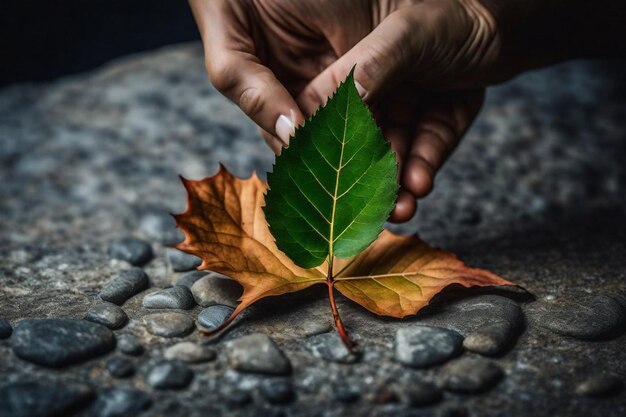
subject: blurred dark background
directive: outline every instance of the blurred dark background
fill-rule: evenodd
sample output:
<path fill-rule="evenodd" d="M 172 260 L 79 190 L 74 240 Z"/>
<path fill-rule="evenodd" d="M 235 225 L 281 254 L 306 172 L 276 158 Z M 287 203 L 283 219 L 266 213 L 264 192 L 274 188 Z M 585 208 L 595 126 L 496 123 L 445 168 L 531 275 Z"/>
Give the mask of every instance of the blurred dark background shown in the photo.
<path fill-rule="evenodd" d="M 151 49 L 164 45 L 200 39 L 187 2 L 183 0 L 0 0 L 0 87 L 22 81 L 43 81 L 93 68 L 118 56 Z"/>

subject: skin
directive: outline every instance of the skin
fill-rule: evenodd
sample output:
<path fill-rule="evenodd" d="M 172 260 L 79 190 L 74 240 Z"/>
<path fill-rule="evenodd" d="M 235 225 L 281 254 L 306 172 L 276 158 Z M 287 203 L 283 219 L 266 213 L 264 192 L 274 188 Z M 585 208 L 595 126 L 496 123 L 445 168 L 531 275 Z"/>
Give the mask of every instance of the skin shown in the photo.
<path fill-rule="evenodd" d="M 189 0 L 203 41 L 209 78 L 216 88 L 240 107 L 261 128 L 261 135 L 275 153 L 288 144 L 290 133 L 319 107 L 356 64 L 355 79 L 362 97 L 372 108 L 385 136 L 397 153 L 400 166 L 400 193 L 390 220 L 400 223 L 409 220 L 416 212 L 416 199 L 426 196 L 432 189 L 435 175 L 474 120 L 482 105 L 486 86 L 504 81 L 523 71 L 578 57 L 625 56 L 626 42 L 617 42 L 626 35 L 626 9 L 623 0 L 599 0 L 593 3 L 581 0 Z"/>

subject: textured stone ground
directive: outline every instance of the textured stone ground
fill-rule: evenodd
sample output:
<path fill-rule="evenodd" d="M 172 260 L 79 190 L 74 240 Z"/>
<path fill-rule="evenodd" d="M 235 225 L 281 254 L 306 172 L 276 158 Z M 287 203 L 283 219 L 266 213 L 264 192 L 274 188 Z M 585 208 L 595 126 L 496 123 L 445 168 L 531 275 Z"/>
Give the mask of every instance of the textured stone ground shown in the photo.
<path fill-rule="evenodd" d="M 180 339 L 166 339 L 149 334 L 141 318 L 152 311 L 141 308 L 142 293 L 122 305 L 131 322 L 115 334 L 136 334 L 148 352 L 133 360 L 138 374 L 130 379 L 114 379 L 103 367 L 110 355 L 54 371 L 17 359 L 8 340 L 0 340 L 0 385 L 21 381 L 86 384 L 98 393 L 111 386 L 135 387 L 148 393 L 153 403 L 144 416 L 263 415 L 322 416 L 384 415 L 483 416 L 620 416 L 626 413 L 625 393 L 599 400 L 576 394 L 576 386 L 594 373 L 609 373 L 626 379 L 626 336 L 622 327 L 600 340 L 586 341 L 558 334 L 542 326 L 533 303 L 579 303 L 591 294 L 612 296 L 626 304 L 626 75 L 624 63 L 578 63 L 529 74 L 492 90 L 480 119 L 438 177 L 435 192 L 421 203 L 419 214 L 400 230 L 419 233 L 425 240 L 455 251 L 471 265 L 488 268 L 528 289 L 535 298 L 502 291 L 496 293 L 515 299 L 528 313 L 525 329 L 510 351 L 491 360 L 503 369 L 505 376 L 494 388 L 480 395 L 445 392 L 442 402 L 425 408 L 409 408 L 404 398 L 414 381 L 440 382 L 442 367 L 414 371 L 394 361 L 395 330 L 438 318 L 436 310 L 402 321 L 377 318 L 342 298 L 339 302 L 343 317 L 365 353 L 356 364 L 329 363 L 311 356 L 308 340 L 296 330 L 305 322 L 325 323 L 331 317 L 323 291 L 313 290 L 257 304 L 228 334 L 211 344 L 217 352 L 216 361 L 191 366 L 195 375 L 190 387 L 180 390 L 155 390 L 146 385 L 144 376 L 149 362 L 162 359 L 164 349 Z M 0 317 L 15 325 L 23 318 L 46 317 L 83 318 L 105 283 L 128 263 L 109 259 L 106 248 L 111 240 L 131 234 L 149 240 L 157 256 L 144 267 L 154 287 L 166 287 L 178 279 L 164 255 L 166 249 L 138 227 L 148 213 L 181 212 L 186 200 L 177 175 L 198 179 L 216 172 L 218 160 L 239 175 L 248 176 L 254 168 L 262 174 L 271 167 L 272 157 L 250 122 L 207 83 L 198 45 L 183 45 L 115 62 L 93 73 L 40 85 L 19 85 L 0 90 Z M 239 374 L 226 361 L 225 343 L 256 331 L 271 336 L 291 360 L 296 399 L 284 405 L 271 405 L 258 394 L 257 386 L 269 377 Z M 226 405 L 221 388 L 233 385 L 253 392 L 254 402 L 244 406 Z M 361 398 L 348 405 L 334 399 L 333 391 L 352 386 Z M 439 305 L 477 292 L 465 291 L 436 298 Z M 183 339 L 200 342 L 204 339 L 196 332 Z M 88 407 L 75 415 L 93 415 Z M 195 317 L 200 307 L 187 313 Z"/>

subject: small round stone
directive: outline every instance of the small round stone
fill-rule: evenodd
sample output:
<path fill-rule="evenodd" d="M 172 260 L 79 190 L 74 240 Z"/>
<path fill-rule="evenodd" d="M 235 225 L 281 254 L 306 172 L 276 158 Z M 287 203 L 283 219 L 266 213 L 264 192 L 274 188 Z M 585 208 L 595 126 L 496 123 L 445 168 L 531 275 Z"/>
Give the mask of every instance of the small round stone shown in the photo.
<path fill-rule="evenodd" d="M 84 320 L 86 320 L 104 325 L 112 329 L 118 329 L 124 326 L 128 322 L 128 317 L 123 309 L 116 305 L 108 302 L 104 302 L 94 305 L 87 313 Z"/>
<path fill-rule="evenodd" d="M 73 415 L 74 412 L 90 402 L 93 397 L 93 391 L 86 385 L 76 386 L 65 384 L 52 384 L 33 382 L 18 382 L 0 386 L 0 416 L 13 417 L 52 417 Z"/>
<path fill-rule="evenodd" d="M 148 288 L 149 284 L 149 280 L 147 274 L 140 268 L 135 267 L 118 272 L 100 291 L 99 295 L 101 299 L 118 305 L 122 305 L 127 300 L 142 291 Z"/>
<path fill-rule="evenodd" d="M 132 237 L 126 237 L 118 239 L 111 242 L 108 248 L 108 255 L 112 258 L 126 261 L 135 266 L 139 266 L 143 265 L 152 259 L 153 255 L 153 252 L 150 244 L 140 239 Z"/>
<path fill-rule="evenodd" d="M 259 388 L 262 396 L 269 402 L 273 404 L 284 404 L 293 401 L 295 397 L 295 392 L 291 380 L 270 378 L 262 380 Z"/>
<path fill-rule="evenodd" d="M 189 289 L 184 286 L 175 286 L 154 292 L 147 295 L 143 298 L 143 307 L 151 309 L 183 309 L 185 310 L 193 308 L 195 305 L 194 299 Z"/>
<path fill-rule="evenodd" d="M 91 416 L 96 417 L 130 417 L 138 415 L 143 411 L 149 408 L 152 402 L 150 398 L 145 392 L 133 389 L 125 388 L 108 388 L 99 393 L 98 397 L 91 410 Z"/>
<path fill-rule="evenodd" d="M 356 362 L 360 356 L 350 352 L 335 332 L 321 334 L 310 337 L 306 340 L 307 349 L 312 353 L 314 357 L 328 361 L 347 364 Z"/>
<path fill-rule="evenodd" d="M 178 243 L 184 240 L 184 233 L 176 227 L 176 223 L 173 217 L 165 210 L 152 210 L 141 217 L 139 224 L 139 231 L 147 238 L 153 241 L 166 245 Z"/>
<path fill-rule="evenodd" d="M 442 398 L 442 391 L 435 385 L 430 383 L 413 381 L 404 391 L 404 396 L 408 405 L 414 407 L 428 406 L 439 402 Z"/>
<path fill-rule="evenodd" d="M 569 299 L 558 298 L 553 301 L 540 300 L 529 305 L 526 311 L 532 324 L 545 328 L 555 333 L 584 340 L 599 340 L 613 335 L 624 325 L 626 318 L 626 311 L 616 299 L 608 296 L 601 295 L 599 296 L 586 296 Z"/>
<path fill-rule="evenodd" d="M 233 308 L 225 305 L 213 305 L 202 310 L 198 316 L 198 324 L 205 329 L 210 330 L 217 328 L 225 322 L 227 318 L 231 315 L 234 310 Z"/>
<path fill-rule="evenodd" d="M 163 313 L 156 313 L 145 316 L 143 319 L 150 333 L 154 335 L 170 338 L 173 337 L 182 337 L 192 332 L 194 327 L 194 322 L 192 318 L 184 313 L 172 312 L 165 312 Z"/>
<path fill-rule="evenodd" d="M 200 279 L 194 283 L 191 289 L 194 298 L 197 304 L 203 307 L 207 307 L 219 304 L 234 307 L 238 304 L 238 300 L 242 292 L 242 287 L 235 281 L 225 276 L 213 273 Z"/>
<path fill-rule="evenodd" d="M 617 375 L 594 375 L 581 382 L 576 388 L 576 394 L 591 397 L 607 397 L 615 395 L 621 391 L 624 385 L 622 380 Z"/>
<path fill-rule="evenodd" d="M 330 322 L 323 320 L 307 320 L 301 324 L 297 330 L 300 335 L 307 337 L 315 336 L 317 335 L 330 332 L 334 328 Z"/>
<path fill-rule="evenodd" d="M 205 271 L 199 271 L 191 271 L 181 275 L 177 280 L 175 285 L 180 286 L 184 286 L 190 289 L 196 281 L 203 277 L 209 274 Z"/>
<path fill-rule="evenodd" d="M 411 326 L 413 327 L 402 328 L 397 330 L 395 342 L 395 359 L 399 362 L 410 367 L 421 368 L 425 368 L 442 363 L 460 354 L 462 350 L 463 337 L 458 333 L 454 331 L 441 328 L 426 326 Z"/>
<path fill-rule="evenodd" d="M 193 270 L 197 268 L 202 262 L 200 258 L 196 256 L 186 253 L 176 249 L 171 248 L 167 248 L 166 252 L 167 252 L 168 259 L 172 267 L 173 271 L 178 272 L 183 272 Z"/>
<path fill-rule="evenodd" d="M 164 353 L 165 359 L 172 360 L 179 360 L 188 363 L 197 363 L 210 361 L 216 359 L 216 352 L 208 347 L 191 342 L 181 342 L 166 349 Z"/>
<path fill-rule="evenodd" d="M 292 370 L 290 361 L 272 339 L 266 335 L 260 333 L 256 333 L 241 337 L 229 343 L 228 356 L 229 362 L 232 367 L 237 370 L 243 372 L 257 373 L 275 375 L 283 375 L 290 374 Z"/>
<path fill-rule="evenodd" d="M 133 364 L 129 359 L 119 356 L 115 356 L 107 359 L 105 366 L 107 370 L 113 377 L 118 378 L 124 378 L 132 376 L 135 372 L 135 368 Z"/>
<path fill-rule="evenodd" d="M 139 356 L 144 352 L 144 348 L 136 337 L 131 335 L 123 335 L 118 337 L 117 347 L 122 353 L 133 356 Z"/>
<path fill-rule="evenodd" d="M 357 401 L 361 398 L 361 393 L 356 388 L 352 388 L 340 386 L 334 389 L 334 399 L 339 402 L 348 404 L 353 403 Z"/>
<path fill-rule="evenodd" d="M 184 363 L 177 361 L 163 361 L 152 366 L 147 373 L 146 380 L 147 384 L 156 389 L 181 389 L 187 387 L 191 382 L 193 378 L 193 372 Z"/>
<path fill-rule="evenodd" d="M 227 385 L 220 390 L 221 395 L 229 405 L 240 406 L 245 405 L 251 403 L 253 399 L 251 395 L 248 391 L 240 389 L 236 387 L 229 386 Z"/>
<path fill-rule="evenodd" d="M 11 325 L 8 321 L 4 319 L 0 319 L 0 339 L 5 339 L 11 336 L 13 329 Z"/>
<path fill-rule="evenodd" d="M 467 393 L 480 393 L 488 390 L 497 384 L 502 378 L 504 374 L 501 368 L 494 363 L 486 359 L 478 358 L 465 357 L 450 363 L 446 364 L 442 370 L 442 384 L 444 388 L 451 391 Z"/>
<path fill-rule="evenodd" d="M 85 361 L 99 356 L 113 349 L 116 342 L 113 333 L 106 327 L 99 324 L 81 320 L 51 318 L 49 319 L 27 319 L 19 323 L 11 339 L 12 348 L 15 354 L 24 360 L 45 366 L 60 367 Z"/>

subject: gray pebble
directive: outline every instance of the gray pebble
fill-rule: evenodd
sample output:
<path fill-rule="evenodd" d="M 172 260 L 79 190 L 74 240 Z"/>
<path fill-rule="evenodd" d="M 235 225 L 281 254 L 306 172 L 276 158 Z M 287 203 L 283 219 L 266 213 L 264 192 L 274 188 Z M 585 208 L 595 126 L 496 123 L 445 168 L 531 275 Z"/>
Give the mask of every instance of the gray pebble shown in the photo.
<path fill-rule="evenodd" d="M 210 361 L 216 359 L 216 352 L 206 346 L 197 344 L 192 342 L 181 342 L 166 349 L 164 353 L 165 359 L 172 360 L 179 360 L 188 363 L 197 363 Z"/>
<path fill-rule="evenodd" d="M 187 387 L 191 382 L 193 378 L 193 372 L 184 363 L 177 361 L 163 361 L 151 366 L 146 377 L 146 383 L 156 389 L 179 389 Z"/>
<path fill-rule="evenodd" d="M 407 404 L 412 407 L 418 407 L 431 405 L 439 402 L 443 398 L 441 390 L 434 384 L 426 382 L 413 381 L 404 389 L 404 396 Z"/>
<path fill-rule="evenodd" d="M 334 399 L 339 402 L 347 404 L 356 402 L 361 398 L 361 394 L 359 390 L 355 388 L 347 387 L 343 386 L 339 386 L 334 389 Z"/>
<path fill-rule="evenodd" d="M 330 332 L 334 328 L 330 322 L 323 320 L 307 320 L 301 324 L 297 330 L 299 334 L 303 336 L 308 337 Z"/>
<path fill-rule="evenodd" d="M 156 210 L 147 213 L 143 216 L 141 218 L 139 222 L 139 230 L 144 236 L 153 241 L 166 245 L 178 243 L 184 240 L 184 233 L 176 227 L 176 223 L 173 217 L 165 210 Z"/>
<path fill-rule="evenodd" d="M 234 406 L 240 406 L 245 405 L 250 403 L 254 400 L 251 395 L 248 391 L 235 387 L 228 385 L 224 385 L 220 390 L 220 396 L 225 399 L 228 404 Z"/>
<path fill-rule="evenodd" d="M 8 321 L 4 319 L 0 319 L 0 339 L 5 339 L 11 336 L 13 329 L 11 325 Z"/>
<path fill-rule="evenodd" d="M 291 402 L 295 399 L 295 392 L 292 384 L 290 380 L 281 378 L 277 379 L 275 378 L 268 378 L 263 380 L 262 380 L 259 387 L 261 395 L 269 402 L 273 404 L 283 404 Z"/>
<path fill-rule="evenodd" d="M 621 391 L 624 385 L 622 380 L 618 377 L 614 375 L 599 375 L 593 375 L 576 386 L 576 394 L 591 397 L 607 397 L 615 395 Z"/>
<path fill-rule="evenodd" d="M 124 326 L 128 322 L 128 317 L 122 308 L 114 304 L 105 302 L 94 305 L 87 313 L 84 320 L 86 320 L 101 324 L 113 329 L 118 329 Z"/>
<path fill-rule="evenodd" d="M 75 386 L 66 384 L 52 384 L 33 382 L 18 382 L 0 386 L 0 416 L 5 417 L 52 417 L 72 415 L 74 411 L 81 408 L 93 399 L 93 391 L 86 385 Z"/>
<path fill-rule="evenodd" d="M 442 363 L 460 354 L 462 350 L 463 337 L 458 333 L 451 330 L 427 326 L 414 326 L 405 328 L 398 329 L 396 333 L 395 346 L 395 360 L 405 365 L 417 368 L 423 368 Z"/>
<path fill-rule="evenodd" d="M 191 333 L 194 327 L 194 323 L 193 319 L 184 313 L 172 312 L 165 312 L 163 313 L 156 313 L 148 315 L 143 318 L 145 323 L 148 327 L 148 331 L 154 335 L 171 338 L 172 337 L 181 337 Z"/>
<path fill-rule="evenodd" d="M 143 265 L 152 259 L 153 255 L 153 252 L 150 244 L 142 240 L 132 237 L 126 237 L 118 239 L 111 242 L 108 248 L 108 254 L 111 258 L 123 260 L 135 266 L 139 266 Z"/>
<path fill-rule="evenodd" d="M 585 340 L 599 340 L 613 335 L 623 327 L 626 319 L 626 313 L 619 302 L 612 297 L 600 295 L 601 296 L 585 296 L 568 299 L 558 298 L 552 302 L 543 300 L 535 302 L 529 305 L 526 311 L 531 324 L 545 328 L 557 334 Z"/>
<path fill-rule="evenodd" d="M 96 401 L 91 410 L 91 416 L 96 417 L 134 417 L 150 407 L 152 402 L 150 398 L 145 392 L 128 388 L 109 388 L 100 392 Z"/>
<path fill-rule="evenodd" d="M 175 286 L 148 294 L 143 299 L 143 307 L 151 309 L 183 309 L 185 310 L 193 308 L 195 305 L 194 299 L 189 289 L 184 286 Z"/>
<path fill-rule="evenodd" d="M 106 361 L 105 367 L 112 376 L 116 378 L 124 378 L 132 376 L 135 372 L 135 368 L 133 364 L 129 359 L 119 356 L 113 356 Z"/>
<path fill-rule="evenodd" d="M 504 375 L 502 369 L 494 363 L 486 359 L 478 358 L 465 357 L 446 364 L 443 368 L 441 373 L 442 379 L 442 384 L 444 388 L 451 391 L 467 393 L 480 393 L 488 390 L 498 383 Z"/>
<path fill-rule="evenodd" d="M 194 298 L 197 304 L 203 307 L 208 307 L 212 305 L 220 304 L 235 307 L 238 303 L 238 299 L 242 292 L 242 287 L 235 281 L 227 277 L 217 274 L 211 274 L 196 281 L 191 288 Z"/>
<path fill-rule="evenodd" d="M 113 349 L 116 342 L 113 333 L 106 327 L 99 324 L 81 320 L 52 318 L 50 319 L 27 319 L 19 323 L 11 339 L 12 348 L 15 354 L 24 360 L 45 366 L 60 367 L 85 361 L 99 356 Z"/>
<path fill-rule="evenodd" d="M 204 309 L 199 313 L 198 318 L 198 324 L 203 328 L 209 330 L 215 329 L 224 323 L 234 310 L 233 308 L 225 305 L 214 305 Z"/>
<path fill-rule="evenodd" d="M 282 375 L 290 374 L 292 370 L 290 361 L 272 339 L 264 334 L 254 333 L 229 342 L 228 357 L 230 365 L 235 369 L 242 372 L 259 373 L 263 374 Z"/>
<path fill-rule="evenodd" d="M 357 362 L 359 356 L 349 351 L 337 334 L 333 332 L 334 333 L 325 333 L 309 337 L 306 341 L 306 348 L 312 353 L 314 357 L 328 361 L 347 364 Z"/>
<path fill-rule="evenodd" d="M 492 356 L 500 354 L 510 346 L 516 338 L 519 332 L 519 328 L 512 326 L 507 322 L 495 322 L 497 323 L 488 324 L 482 327 L 478 330 L 467 335 L 463 342 L 463 347 L 468 351 L 488 356 Z"/>
<path fill-rule="evenodd" d="M 167 248 L 166 252 L 170 263 L 174 272 L 183 272 L 193 270 L 197 268 L 202 262 L 200 258 L 198 257 L 173 248 Z"/>
<path fill-rule="evenodd" d="M 123 335 L 118 337 L 117 347 L 122 353 L 133 356 L 137 356 L 141 355 L 144 351 L 143 347 L 139 341 L 135 336 L 129 335 Z"/>
<path fill-rule="evenodd" d="M 175 285 L 180 286 L 184 286 L 190 289 L 196 281 L 203 277 L 208 275 L 208 272 L 204 271 L 200 271 L 196 270 L 197 271 L 191 271 L 181 275 L 177 280 Z"/>
<path fill-rule="evenodd" d="M 100 291 L 99 295 L 102 300 L 111 302 L 118 305 L 122 305 L 127 300 L 142 291 L 148 288 L 149 284 L 149 280 L 147 275 L 142 269 L 135 267 L 118 272 Z"/>

